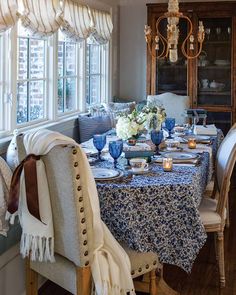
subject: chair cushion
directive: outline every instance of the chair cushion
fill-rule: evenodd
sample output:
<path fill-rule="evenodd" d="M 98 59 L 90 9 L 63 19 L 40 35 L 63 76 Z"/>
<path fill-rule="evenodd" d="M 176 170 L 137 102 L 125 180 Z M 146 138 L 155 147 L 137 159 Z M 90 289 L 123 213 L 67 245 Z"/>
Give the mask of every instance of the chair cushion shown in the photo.
<path fill-rule="evenodd" d="M 217 204 L 217 200 L 216 199 L 212 199 L 205 197 L 207 198 L 203 198 L 201 203 L 199 209 L 201 220 L 204 225 L 212 225 L 216 224 L 216 225 L 221 223 L 221 216 L 217 213 L 216 212 Z M 226 218 L 226 209 L 225 211 L 224 218 Z"/>
<path fill-rule="evenodd" d="M 150 252 L 145 253 L 137 252 L 129 248 L 124 244 L 121 244 L 121 245 L 129 256 L 131 264 L 131 274 L 133 278 L 134 278 L 149 272 L 153 269 L 159 268 L 163 268 L 159 261 L 157 254 Z"/>
<path fill-rule="evenodd" d="M 110 117 L 108 115 L 104 116 L 99 116 L 95 117 L 81 116 L 78 117 L 79 125 L 79 135 L 80 143 L 84 142 L 92 138 L 94 134 L 101 134 L 106 132 L 112 128 L 111 121 Z"/>

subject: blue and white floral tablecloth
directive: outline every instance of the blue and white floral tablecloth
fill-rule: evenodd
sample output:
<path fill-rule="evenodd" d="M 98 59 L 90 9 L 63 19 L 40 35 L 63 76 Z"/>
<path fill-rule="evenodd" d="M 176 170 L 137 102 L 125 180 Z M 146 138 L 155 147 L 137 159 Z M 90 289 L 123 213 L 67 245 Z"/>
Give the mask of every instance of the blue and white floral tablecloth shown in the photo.
<path fill-rule="evenodd" d="M 162 167 L 157 164 L 150 165 L 150 170 L 147 174 L 137 175 L 123 182 L 116 181 L 112 182 L 97 182 L 97 187 L 100 201 L 101 213 L 102 218 L 116 238 L 120 241 L 124 242 L 131 248 L 137 251 L 144 252 L 152 251 L 158 253 L 161 262 L 179 266 L 187 272 L 191 271 L 192 265 L 198 253 L 206 241 L 206 233 L 200 219 L 198 208 L 200 204 L 203 192 L 209 179 L 209 153 L 203 152 L 201 155 L 201 165 L 194 167 L 186 167 L 175 166 L 172 172 L 163 172 Z M 218 146 L 222 139 L 222 133 L 215 139 L 212 147 L 214 156 Z M 112 161 L 105 161 L 99 164 L 100 167 L 112 167 Z"/>
<path fill-rule="evenodd" d="M 209 157 L 208 153 L 203 153 L 201 165 L 196 167 L 181 167 L 175 166 L 173 172 L 163 172 L 162 167 L 156 164 L 150 166 L 151 170 L 148 174 L 136 175 L 130 180 L 123 182 L 96 183 L 100 200 L 101 214 L 103 220 L 117 239 L 124 242 L 133 249 L 142 252 L 152 251 L 158 253 L 161 262 L 177 265 L 189 273 L 193 263 L 199 251 L 206 241 L 206 234 L 198 213 L 198 209 L 206 183 L 208 167 Z M 108 167 L 112 164 L 104 161 L 102 165 Z"/>

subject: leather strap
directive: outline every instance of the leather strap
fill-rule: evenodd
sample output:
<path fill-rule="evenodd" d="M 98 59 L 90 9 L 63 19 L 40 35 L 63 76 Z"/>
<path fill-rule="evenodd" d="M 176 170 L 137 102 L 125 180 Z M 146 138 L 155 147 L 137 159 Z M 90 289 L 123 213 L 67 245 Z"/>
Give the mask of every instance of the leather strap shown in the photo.
<path fill-rule="evenodd" d="M 10 189 L 9 199 L 8 206 L 8 210 L 11 214 L 15 213 L 18 209 L 19 201 L 20 186 L 20 182 L 21 174 L 24 168 L 25 183 L 26 191 L 26 197 L 28 209 L 31 215 L 32 215 L 36 218 L 41 221 L 39 209 L 38 187 L 37 178 L 37 173 L 36 164 L 37 160 L 40 160 L 40 156 L 37 156 L 33 154 L 29 154 L 20 164 L 15 170 L 12 177 Z"/>

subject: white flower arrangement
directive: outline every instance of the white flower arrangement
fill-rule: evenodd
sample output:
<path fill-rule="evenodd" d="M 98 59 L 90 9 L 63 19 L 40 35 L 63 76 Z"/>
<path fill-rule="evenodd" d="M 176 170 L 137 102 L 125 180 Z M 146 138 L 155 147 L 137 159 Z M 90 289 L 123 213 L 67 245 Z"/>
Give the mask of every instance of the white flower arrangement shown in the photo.
<path fill-rule="evenodd" d="M 141 112 L 142 116 L 145 117 L 145 127 L 148 131 L 153 129 L 160 130 L 163 123 L 166 117 L 165 109 L 161 106 L 150 106 L 152 107 L 146 106 L 145 105 Z"/>
<path fill-rule="evenodd" d="M 138 113 L 135 109 L 131 114 L 127 115 L 124 115 L 118 118 L 118 121 L 116 127 L 117 136 L 122 139 L 125 140 L 129 139 L 133 137 L 137 137 L 138 136 L 140 132 L 144 130 L 145 117 L 142 113 Z"/>

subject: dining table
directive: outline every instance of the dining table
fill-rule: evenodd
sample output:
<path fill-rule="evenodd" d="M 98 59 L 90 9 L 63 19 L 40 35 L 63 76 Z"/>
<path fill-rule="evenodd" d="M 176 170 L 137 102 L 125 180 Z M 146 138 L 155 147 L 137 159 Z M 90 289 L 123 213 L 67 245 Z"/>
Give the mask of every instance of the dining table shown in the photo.
<path fill-rule="evenodd" d="M 199 252 L 205 243 L 207 236 L 199 214 L 198 208 L 201 202 L 207 184 L 212 177 L 214 166 L 214 161 L 218 147 L 223 137 L 221 132 L 219 131 L 216 136 L 211 137 L 211 141 L 207 144 L 201 143 L 197 144 L 197 148 L 190 151 L 197 154 L 198 162 L 193 165 L 174 163 L 172 172 L 164 172 L 161 162 L 157 158 L 153 158 L 147 171 L 139 174 L 133 173 L 129 166 L 124 165 L 124 159 L 121 159 L 118 167 L 122 172 L 122 177 L 116 179 L 106 180 L 97 180 L 96 183 L 100 202 L 101 216 L 103 220 L 118 241 L 124 243 L 133 250 L 141 252 L 154 252 L 158 254 L 160 262 L 178 266 L 188 273 L 190 273 L 194 262 Z M 101 161 L 93 163 L 93 167 L 107 168 L 113 169 L 113 160 L 108 157 L 105 161 Z M 183 150 L 189 152 L 186 143 L 182 143 Z"/>

